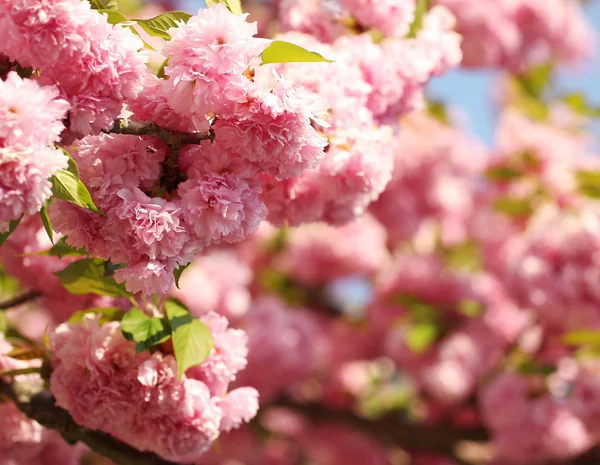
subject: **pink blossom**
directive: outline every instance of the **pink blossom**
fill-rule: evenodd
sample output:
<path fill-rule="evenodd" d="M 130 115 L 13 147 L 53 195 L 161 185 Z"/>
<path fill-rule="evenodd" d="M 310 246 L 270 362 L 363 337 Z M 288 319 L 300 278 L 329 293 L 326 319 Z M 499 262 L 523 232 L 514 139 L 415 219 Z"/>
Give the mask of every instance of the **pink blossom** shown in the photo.
<path fill-rule="evenodd" d="M 68 108 L 67 102 L 58 98 L 58 89 L 54 86 L 40 86 L 37 82 L 27 79 L 21 79 L 16 72 L 10 72 L 5 80 L 0 82 L 0 231 L 7 231 L 10 221 L 18 219 L 24 214 L 33 214 L 40 210 L 43 204 L 51 195 L 51 184 L 48 178 L 67 165 L 68 160 L 60 150 L 49 146 L 57 141 L 63 128 L 62 120 Z"/>
<path fill-rule="evenodd" d="M 60 406 L 68 410 L 76 422 L 86 427 L 104 431 L 142 451 L 151 451 L 168 460 L 189 463 L 198 459 L 219 435 L 220 430 L 228 430 L 254 417 L 257 407 L 256 392 L 249 388 L 232 391 L 232 399 L 226 395 L 228 383 L 244 364 L 226 355 L 232 342 L 232 330 L 228 330 L 226 320 L 216 316 L 207 315 L 205 321 L 211 329 L 217 345 L 210 357 L 178 380 L 174 356 L 160 353 L 135 352 L 135 343 L 125 340 L 120 330 L 120 323 L 114 322 L 99 326 L 94 318 L 85 318 L 81 324 L 63 324 L 51 334 L 53 371 L 51 378 L 51 390 Z M 215 390 L 210 382 L 215 376 L 223 383 Z"/>
<path fill-rule="evenodd" d="M 306 225 L 290 230 L 287 236 L 284 250 L 274 265 L 305 286 L 324 284 L 334 279 L 354 274 L 372 275 L 388 260 L 388 252 L 386 246 L 386 234 L 382 226 L 369 216 L 364 216 L 347 225 L 340 227 L 334 227 L 324 224 L 318 224 Z M 364 248 L 363 244 L 369 244 L 369 248 Z"/>
<path fill-rule="evenodd" d="M 180 289 L 172 288 L 171 294 L 183 301 L 194 315 L 199 316 L 207 312 L 214 312 L 224 315 L 230 320 L 236 320 L 242 317 L 248 312 L 251 302 L 251 296 L 248 288 L 252 280 L 252 271 L 245 263 L 240 260 L 230 251 L 212 251 L 197 258 L 185 271 L 181 277 L 179 285 Z"/>
<path fill-rule="evenodd" d="M 542 4 L 535 0 L 494 0 L 483 3 L 477 0 L 436 0 L 435 4 L 447 6 L 457 18 L 457 30 L 464 37 L 463 48 L 465 56 L 464 64 L 469 67 L 494 66 L 504 67 L 517 72 L 523 71 L 528 65 L 543 62 L 555 57 L 567 63 L 577 62 L 589 56 L 593 48 L 594 34 L 590 26 L 585 20 L 581 7 L 575 1 L 551 0 Z"/>
<path fill-rule="evenodd" d="M 22 65 L 41 69 L 40 81 L 46 84 L 60 84 L 61 95 L 70 103 L 70 131 L 79 136 L 96 133 L 103 129 L 109 129 L 121 111 L 124 99 L 134 97 L 141 89 L 142 78 L 145 73 L 145 54 L 137 52 L 144 47 L 141 40 L 127 28 L 120 25 L 112 25 L 107 22 L 107 16 L 91 9 L 89 3 L 76 0 L 52 0 L 41 4 L 35 0 L 3 0 L 0 4 L 0 28 L 6 32 L 6 40 L 0 44 L 0 51 Z"/>

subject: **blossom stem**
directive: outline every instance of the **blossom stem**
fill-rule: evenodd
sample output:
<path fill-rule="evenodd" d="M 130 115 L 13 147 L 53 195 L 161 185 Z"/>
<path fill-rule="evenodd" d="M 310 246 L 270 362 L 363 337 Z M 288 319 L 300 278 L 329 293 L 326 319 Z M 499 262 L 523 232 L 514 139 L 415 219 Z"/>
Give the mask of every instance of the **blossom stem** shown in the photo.
<path fill-rule="evenodd" d="M 41 296 L 40 292 L 32 291 L 27 293 L 17 296 L 0 303 L 0 311 L 8 310 L 36 299 Z"/>

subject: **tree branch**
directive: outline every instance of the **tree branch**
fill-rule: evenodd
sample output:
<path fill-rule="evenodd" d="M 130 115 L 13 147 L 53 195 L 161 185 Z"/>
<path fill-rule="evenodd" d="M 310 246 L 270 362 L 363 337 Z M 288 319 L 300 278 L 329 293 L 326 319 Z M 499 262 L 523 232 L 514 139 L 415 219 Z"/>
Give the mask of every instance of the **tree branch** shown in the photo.
<path fill-rule="evenodd" d="M 453 454 L 457 444 L 462 441 L 472 441 L 481 442 L 490 440 L 489 433 L 484 429 L 459 429 L 451 427 L 423 425 L 407 422 L 399 416 L 391 415 L 373 421 L 362 418 L 348 411 L 336 410 L 317 403 L 298 404 L 285 399 L 280 399 L 273 406 L 290 408 L 306 416 L 311 422 L 320 423 L 326 422 L 337 423 L 352 426 L 388 444 L 398 445 L 409 450 L 415 449 L 448 454 Z"/>
<path fill-rule="evenodd" d="M 3 302 L 0 302 L 0 311 L 7 310 L 31 301 L 37 299 L 41 294 L 36 291 L 32 291 L 26 293 L 19 296 L 14 297 Z"/>
<path fill-rule="evenodd" d="M 151 121 L 133 121 L 125 119 L 117 119 L 112 128 L 105 132 L 107 133 L 133 135 L 141 136 L 148 135 L 158 138 L 164 141 L 167 146 L 171 147 L 189 144 L 198 144 L 203 140 L 214 140 L 214 134 L 212 131 L 204 132 L 189 133 L 172 130 L 160 127 L 155 123 Z"/>
<path fill-rule="evenodd" d="M 103 432 L 86 429 L 76 424 L 67 411 L 57 406 L 54 398 L 50 393 L 43 391 L 33 396 L 29 402 L 23 402 L 19 400 L 11 385 L 0 380 L 0 393 L 10 398 L 27 417 L 38 422 L 45 427 L 59 431 L 66 440 L 71 443 L 80 442 L 84 443 L 92 450 L 108 458 L 119 465 L 179 465 L 173 462 L 167 461 L 152 453 L 141 452 Z"/>
<path fill-rule="evenodd" d="M 181 132 L 160 127 L 155 123 L 151 121 L 132 121 L 125 119 L 117 119 L 111 129 L 105 133 L 133 135 L 141 136 L 146 135 L 152 136 L 160 139 L 169 147 L 169 156 L 165 158 L 162 164 L 163 173 L 160 180 L 160 186 L 167 192 L 173 191 L 182 180 L 178 165 L 179 163 L 179 154 L 181 145 L 192 144 L 198 144 L 204 140 L 214 140 L 214 131 L 191 133 Z"/>

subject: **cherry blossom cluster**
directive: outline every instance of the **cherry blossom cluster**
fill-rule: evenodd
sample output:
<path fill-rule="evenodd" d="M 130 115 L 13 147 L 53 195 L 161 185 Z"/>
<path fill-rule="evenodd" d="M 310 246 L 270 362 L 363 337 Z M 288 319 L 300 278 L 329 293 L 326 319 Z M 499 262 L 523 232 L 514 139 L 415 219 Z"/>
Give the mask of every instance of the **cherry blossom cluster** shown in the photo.
<path fill-rule="evenodd" d="M 139 51 L 144 48 L 142 41 L 126 26 L 109 24 L 107 15 L 92 9 L 88 2 L 77 0 L 51 0 L 41 2 L 37 0 L 1 0 L 0 5 L 0 27 L 4 32 L 5 39 L 0 45 L 0 52 L 24 67 L 30 67 L 37 71 L 35 77 L 41 84 L 57 84 L 61 97 L 69 102 L 69 116 L 67 128 L 77 137 L 109 129 L 120 113 L 125 99 L 135 97 L 141 89 L 142 79 L 146 72 L 145 61 L 147 56 Z"/>
<path fill-rule="evenodd" d="M 210 328 L 215 344 L 210 355 L 201 365 L 192 368 L 179 380 L 175 360 L 166 348 L 161 351 L 136 353 L 135 343 L 124 338 L 117 321 L 100 325 L 93 316 L 87 317 L 79 324 L 62 324 L 51 335 L 52 363 L 51 390 L 60 406 L 66 409 L 77 423 L 88 428 L 102 430 L 142 451 L 151 451 L 166 459 L 183 463 L 192 463 L 204 453 L 223 431 L 228 431 L 255 417 L 258 407 L 257 391 L 252 388 L 242 387 L 228 392 L 228 385 L 246 365 L 246 337 L 242 331 L 227 328 L 227 319 L 210 312 L 201 319 Z"/>
<path fill-rule="evenodd" d="M 254 231 L 267 215 L 267 209 L 259 197 L 261 186 L 256 177 L 259 171 L 281 179 L 292 176 L 314 166 L 322 157 L 326 142 L 311 125 L 312 116 L 322 111 L 319 102 L 266 67 L 252 68 L 252 61 L 270 42 L 253 37 L 257 26 L 228 11 L 223 4 L 199 12 L 185 25 L 171 30 L 173 38 L 162 51 L 169 61 L 165 71 L 169 79 L 148 78 L 140 98 L 131 102 L 132 120 L 152 120 L 169 129 L 194 131 L 212 129 L 215 139 L 206 139 L 199 144 L 168 147 L 161 141 L 150 136 L 116 135 L 91 136 L 82 140 L 73 156 L 78 164 L 83 182 L 87 185 L 96 204 L 107 216 L 102 216 L 63 202 L 53 206 L 52 216 L 56 230 L 68 235 L 69 244 L 127 266 L 116 273 L 116 279 L 125 283 L 130 291 L 148 294 L 167 291 L 172 283 L 174 270 L 189 263 L 198 252 L 213 244 L 238 242 Z"/>
<path fill-rule="evenodd" d="M 62 121 L 69 107 L 68 103 L 59 97 L 59 89 L 53 85 L 44 85 L 29 79 L 23 79 L 13 70 L 7 75 L 5 80 L 0 80 L 0 233 L 6 231 L 11 221 L 18 220 L 23 214 L 35 214 L 52 194 L 49 178 L 56 172 L 67 167 L 68 159 L 59 148 L 53 147 L 64 128 Z"/>

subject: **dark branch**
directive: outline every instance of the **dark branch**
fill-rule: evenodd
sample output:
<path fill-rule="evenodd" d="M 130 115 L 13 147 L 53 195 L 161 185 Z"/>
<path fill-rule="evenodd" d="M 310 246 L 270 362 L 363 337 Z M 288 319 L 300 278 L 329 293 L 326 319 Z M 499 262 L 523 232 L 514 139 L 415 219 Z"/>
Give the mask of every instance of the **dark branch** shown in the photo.
<path fill-rule="evenodd" d="M 12 308 L 34 300 L 38 298 L 41 294 L 35 291 L 32 291 L 12 298 L 0 303 L 0 311 L 7 310 Z"/>
<path fill-rule="evenodd" d="M 117 119 L 112 128 L 105 132 L 108 133 L 134 135 L 140 136 L 147 135 L 155 137 L 164 141 L 167 146 L 172 147 L 188 144 L 198 144 L 203 140 L 214 140 L 214 135 L 213 131 L 205 132 L 189 133 L 172 130 L 160 127 L 155 123 L 151 121 L 132 121 L 125 119 Z"/>
<path fill-rule="evenodd" d="M 337 423 L 352 426 L 388 444 L 398 445 L 409 450 L 424 450 L 441 453 L 453 454 L 458 443 L 465 441 L 472 441 L 481 442 L 490 440 L 489 433 L 483 429 L 460 429 L 449 426 L 433 426 L 410 423 L 399 416 L 392 415 L 373 421 L 359 417 L 351 412 L 332 409 L 318 403 L 302 404 L 295 403 L 287 400 L 279 400 L 274 406 L 286 407 L 300 412 L 313 422 L 318 423 L 326 422 Z"/>
<path fill-rule="evenodd" d="M 108 458 L 119 465 L 179 465 L 173 462 L 167 461 L 152 453 L 139 451 L 105 433 L 84 428 L 76 424 L 67 411 L 57 406 L 54 398 L 49 392 L 41 392 L 32 397 L 31 402 L 23 402 L 18 399 L 11 385 L 0 380 L 0 393 L 10 398 L 26 416 L 46 427 L 59 431 L 65 440 L 71 443 L 80 442 L 84 443 L 92 450 Z"/>
<path fill-rule="evenodd" d="M 133 135 L 141 136 L 146 135 L 152 136 L 162 140 L 169 147 L 169 156 L 165 158 L 162 164 L 163 175 L 161 176 L 160 185 L 167 193 L 177 188 L 177 185 L 182 181 L 179 169 L 179 154 L 181 145 L 194 144 L 198 144 L 204 140 L 214 140 L 214 135 L 213 131 L 192 133 L 181 132 L 160 127 L 155 123 L 151 121 L 132 121 L 124 119 L 117 119 L 112 128 L 106 133 Z"/>

